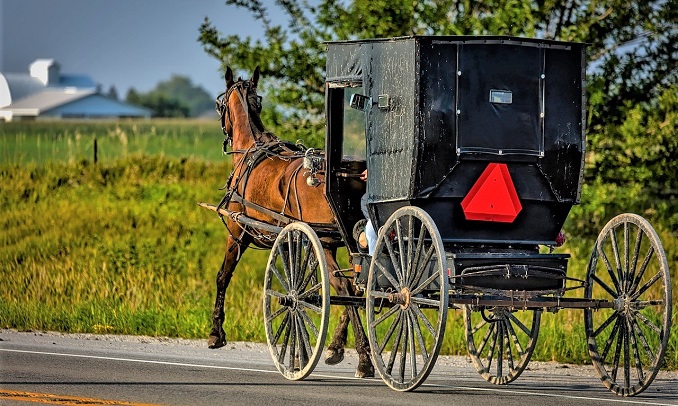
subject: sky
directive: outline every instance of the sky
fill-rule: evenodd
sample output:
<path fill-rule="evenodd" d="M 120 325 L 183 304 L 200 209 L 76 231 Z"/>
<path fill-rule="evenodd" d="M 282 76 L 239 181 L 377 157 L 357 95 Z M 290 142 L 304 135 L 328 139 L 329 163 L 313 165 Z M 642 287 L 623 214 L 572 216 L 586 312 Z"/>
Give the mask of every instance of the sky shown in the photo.
<path fill-rule="evenodd" d="M 173 74 L 189 77 L 194 84 L 202 87 L 214 96 L 223 91 L 224 84 L 218 61 L 205 53 L 197 40 L 199 28 L 205 17 L 209 17 L 222 35 L 236 34 L 260 39 L 263 28 L 248 12 L 233 6 L 226 6 L 222 0 L 0 0 L 0 72 L 28 72 L 29 64 L 39 58 L 55 59 L 61 66 L 62 74 L 87 74 L 107 92 L 112 85 L 123 99 L 131 86 L 142 93 L 152 90 L 158 82 L 170 79 Z M 273 0 L 264 0 L 264 4 L 271 3 L 270 11 L 274 13 Z"/>

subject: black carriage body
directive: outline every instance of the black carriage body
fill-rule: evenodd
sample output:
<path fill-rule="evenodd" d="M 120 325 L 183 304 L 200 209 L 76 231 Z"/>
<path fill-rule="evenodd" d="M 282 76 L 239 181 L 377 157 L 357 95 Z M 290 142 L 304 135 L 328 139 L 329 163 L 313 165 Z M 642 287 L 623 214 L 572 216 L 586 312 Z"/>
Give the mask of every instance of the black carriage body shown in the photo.
<path fill-rule="evenodd" d="M 332 89 L 360 83 L 369 101 L 365 109 L 367 142 L 368 200 L 372 219 L 379 227 L 398 208 L 408 205 L 419 206 L 432 216 L 446 244 L 476 245 L 481 244 L 553 245 L 573 204 L 579 203 L 585 143 L 585 44 L 507 37 L 418 37 L 329 43 L 327 65 L 328 99 L 328 153 L 331 165 L 338 166 L 340 157 L 330 140 L 340 128 Z M 509 170 L 500 194 L 514 188 L 518 202 L 515 219 L 503 219 L 492 214 L 469 216 L 462 204 L 469 197 L 483 173 L 497 167 Z M 480 200 L 481 205 L 493 205 L 491 187 Z"/>

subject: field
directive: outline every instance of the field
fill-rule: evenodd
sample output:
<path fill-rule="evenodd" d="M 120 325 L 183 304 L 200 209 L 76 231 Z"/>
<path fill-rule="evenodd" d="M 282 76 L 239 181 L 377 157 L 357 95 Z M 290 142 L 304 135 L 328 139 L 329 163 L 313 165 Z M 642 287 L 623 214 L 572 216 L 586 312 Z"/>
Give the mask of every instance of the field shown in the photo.
<path fill-rule="evenodd" d="M 217 122 L 155 121 L 143 122 L 118 122 L 12 123 L 0 124 L 0 253 L 0 326 L 19 329 L 205 338 L 209 335 L 214 294 L 214 279 L 222 260 L 226 231 L 216 215 L 195 205 L 198 201 L 217 203 L 223 192 L 219 190 L 230 172 L 229 158 L 221 154 L 221 131 Z M 225 330 L 230 341 L 265 341 L 260 302 L 263 273 L 268 251 L 248 250 L 236 271 L 227 295 Z M 582 311 L 567 310 L 554 314 L 544 314 L 534 359 L 588 362 Z M 583 205 L 574 209 L 565 227 L 570 239 L 561 252 L 571 252 L 570 276 L 583 278 L 595 235 L 576 236 L 573 232 L 592 222 L 591 213 L 609 220 L 609 210 L 617 209 L 612 203 L 603 211 Z M 678 290 L 676 267 L 678 244 L 675 233 L 661 223 L 662 217 L 657 212 L 636 210 L 652 220 L 664 243 L 672 270 L 674 304 Z M 450 311 L 443 353 L 466 353 L 461 311 Z M 667 363 L 672 369 L 678 368 L 678 328 L 673 328 Z M 584 199 L 597 196 L 595 188 L 584 188 Z M 337 322 L 339 309 L 333 308 L 332 324 Z M 98 163 L 93 164 L 95 138 Z M 345 267 L 347 262 L 344 254 L 340 260 Z"/>

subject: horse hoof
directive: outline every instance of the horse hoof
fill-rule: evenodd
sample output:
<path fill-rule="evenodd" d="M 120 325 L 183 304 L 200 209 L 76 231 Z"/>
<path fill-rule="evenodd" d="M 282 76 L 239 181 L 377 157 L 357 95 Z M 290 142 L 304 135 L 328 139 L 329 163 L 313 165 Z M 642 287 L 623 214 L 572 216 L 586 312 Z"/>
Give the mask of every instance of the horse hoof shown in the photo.
<path fill-rule="evenodd" d="M 357 369 L 355 375 L 356 378 L 371 378 L 375 376 L 374 368 L 372 363 L 368 356 L 360 355 L 359 357 L 359 361 Z"/>
<path fill-rule="evenodd" d="M 208 340 L 208 348 L 213 349 L 217 349 L 222 347 L 226 345 L 226 341 L 224 336 L 219 336 L 211 335 Z"/>
<path fill-rule="evenodd" d="M 355 373 L 355 377 L 358 378 L 372 378 L 375 376 L 374 369 L 372 365 L 370 365 L 369 368 L 365 368 L 363 369 L 359 366 Z"/>
<path fill-rule="evenodd" d="M 328 349 L 326 353 L 325 363 L 328 365 L 335 365 L 343 361 L 344 357 L 344 349 L 342 348 L 337 349 L 329 348 Z"/>

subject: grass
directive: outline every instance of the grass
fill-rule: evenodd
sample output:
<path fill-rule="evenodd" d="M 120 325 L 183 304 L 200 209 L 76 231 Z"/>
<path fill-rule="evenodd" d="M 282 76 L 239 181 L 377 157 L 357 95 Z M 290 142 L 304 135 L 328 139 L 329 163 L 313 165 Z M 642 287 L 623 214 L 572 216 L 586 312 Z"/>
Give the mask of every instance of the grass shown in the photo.
<path fill-rule="evenodd" d="M 196 207 L 198 201 L 217 202 L 223 194 L 218 189 L 230 173 L 229 159 L 221 154 L 220 128 L 212 123 L 177 121 L 151 121 L 147 122 L 73 123 L 21 123 L 0 125 L 0 259 L 0 326 L 25 330 L 151 335 L 206 339 L 209 333 L 214 295 L 214 280 L 222 259 L 226 230 L 213 212 Z M 238 267 L 227 294 L 225 331 L 229 340 L 265 341 L 261 312 L 261 290 L 268 251 L 248 250 Z M 539 339 L 533 359 L 578 362 L 589 362 L 581 310 L 563 310 L 556 314 L 543 314 Z M 572 254 L 569 276 L 583 278 L 594 236 L 570 237 L 566 250 Z M 466 348 L 461 311 L 450 310 L 442 353 L 465 354 Z M 656 223 L 673 271 L 673 302 L 678 305 L 677 243 L 675 231 Z M 669 368 L 678 369 L 678 329 L 673 329 L 666 361 Z M 100 149 L 99 163 L 94 166 L 89 150 L 95 136 Z M 329 337 L 342 309 L 332 308 Z M 566 226 L 572 229 L 579 216 L 576 208 Z M 346 265 L 345 254 L 340 260 Z"/>

